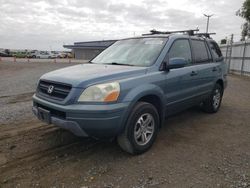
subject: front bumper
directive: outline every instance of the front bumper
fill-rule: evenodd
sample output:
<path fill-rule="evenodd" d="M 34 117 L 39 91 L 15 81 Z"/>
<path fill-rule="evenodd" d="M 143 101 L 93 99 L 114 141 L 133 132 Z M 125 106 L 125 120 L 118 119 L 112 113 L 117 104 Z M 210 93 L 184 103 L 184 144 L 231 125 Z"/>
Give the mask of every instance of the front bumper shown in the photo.
<path fill-rule="evenodd" d="M 126 113 L 129 103 L 104 104 L 96 104 L 90 105 L 84 104 L 60 105 L 44 100 L 34 95 L 33 98 L 33 107 L 32 109 L 34 114 L 39 118 L 38 108 L 42 108 L 48 110 L 50 113 L 50 122 L 55 125 L 62 128 L 70 131 L 77 136 L 101 138 L 107 138 L 117 136 L 121 131 L 125 122 L 126 117 Z"/>

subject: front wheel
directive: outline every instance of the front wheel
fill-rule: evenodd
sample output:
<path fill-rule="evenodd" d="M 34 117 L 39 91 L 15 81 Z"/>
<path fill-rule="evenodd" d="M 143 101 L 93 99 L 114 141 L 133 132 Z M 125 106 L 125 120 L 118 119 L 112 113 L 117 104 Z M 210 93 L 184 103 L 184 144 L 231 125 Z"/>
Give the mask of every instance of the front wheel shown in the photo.
<path fill-rule="evenodd" d="M 202 104 L 202 109 L 206 112 L 211 113 L 215 113 L 219 110 L 221 103 L 223 94 L 223 90 L 220 84 L 217 83 L 214 88 L 211 94 Z"/>
<path fill-rule="evenodd" d="M 118 136 L 117 140 L 120 147 L 125 151 L 131 154 L 140 154 L 147 151 L 153 144 L 153 143 L 156 138 L 158 132 L 159 126 L 159 115 L 156 108 L 151 104 L 150 103 L 142 102 L 138 102 L 133 109 L 130 114 L 124 131 L 121 135 Z"/>

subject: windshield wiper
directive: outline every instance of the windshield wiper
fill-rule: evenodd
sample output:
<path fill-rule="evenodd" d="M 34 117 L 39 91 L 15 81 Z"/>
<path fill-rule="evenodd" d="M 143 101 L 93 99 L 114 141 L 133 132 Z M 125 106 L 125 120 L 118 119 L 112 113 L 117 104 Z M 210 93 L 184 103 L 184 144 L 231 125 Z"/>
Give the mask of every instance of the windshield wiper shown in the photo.
<path fill-rule="evenodd" d="M 131 64 L 126 64 L 114 62 L 111 63 L 107 63 L 105 64 L 112 65 L 117 65 L 130 66 L 135 66 Z"/>

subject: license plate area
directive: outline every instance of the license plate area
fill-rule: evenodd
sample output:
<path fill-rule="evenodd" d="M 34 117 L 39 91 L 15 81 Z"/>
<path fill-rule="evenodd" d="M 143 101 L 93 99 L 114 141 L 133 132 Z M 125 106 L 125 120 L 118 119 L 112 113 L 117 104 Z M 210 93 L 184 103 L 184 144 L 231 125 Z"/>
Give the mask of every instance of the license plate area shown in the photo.
<path fill-rule="evenodd" d="M 40 119 L 42 121 L 48 123 L 46 124 L 51 124 L 51 115 L 50 111 L 44 109 L 40 107 L 38 107 L 38 119 Z"/>

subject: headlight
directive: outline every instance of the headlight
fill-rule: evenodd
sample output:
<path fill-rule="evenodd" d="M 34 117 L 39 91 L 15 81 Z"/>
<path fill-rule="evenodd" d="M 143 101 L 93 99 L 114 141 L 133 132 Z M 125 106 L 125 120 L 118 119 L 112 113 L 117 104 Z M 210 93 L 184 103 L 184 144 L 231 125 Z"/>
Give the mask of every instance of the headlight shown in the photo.
<path fill-rule="evenodd" d="M 100 84 L 91 86 L 85 89 L 80 96 L 78 100 L 80 102 L 110 102 L 115 101 L 118 99 L 120 92 L 120 86 L 118 82 L 114 82 L 112 83 Z"/>

